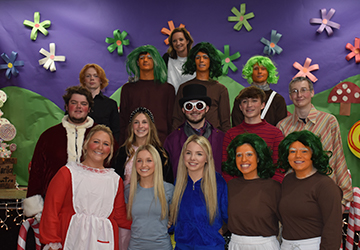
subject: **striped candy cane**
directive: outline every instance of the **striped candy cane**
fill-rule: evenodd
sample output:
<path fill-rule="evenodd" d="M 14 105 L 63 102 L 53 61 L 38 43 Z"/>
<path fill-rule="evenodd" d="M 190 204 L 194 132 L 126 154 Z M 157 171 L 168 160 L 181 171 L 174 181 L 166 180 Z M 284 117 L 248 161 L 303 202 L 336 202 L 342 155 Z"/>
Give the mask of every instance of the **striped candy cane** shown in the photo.
<path fill-rule="evenodd" d="M 358 187 L 354 187 L 353 190 L 353 200 L 350 205 L 347 234 L 346 245 L 346 250 L 352 250 L 353 248 L 355 231 L 360 231 L 360 190 Z"/>
<path fill-rule="evenodd" d="M 22 223 L 19 233 L 18 239 L 18 243 L 17 250 L 25 250 L 26 244 L 26 240 L 28 231 L 30 227 L 31 226 L 34 232 L 36 246 L 36 250 L 41 250 L 41 244 L 39 238 L 40 237 L 39 232 L 39 224 L 36 219 L 32 218 L 29 218 Z"/>

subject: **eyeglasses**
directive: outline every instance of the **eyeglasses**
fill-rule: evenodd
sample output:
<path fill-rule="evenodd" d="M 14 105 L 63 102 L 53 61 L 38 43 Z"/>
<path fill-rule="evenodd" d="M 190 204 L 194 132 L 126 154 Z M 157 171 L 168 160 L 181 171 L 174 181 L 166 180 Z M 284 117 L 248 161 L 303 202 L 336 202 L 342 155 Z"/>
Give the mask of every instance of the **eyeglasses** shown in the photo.
<path fill-rule="evenodd" d="M 291 95 L 297 95 L 299 93 L 303 94 L 309 91 L 311 91 L 311 90 L 305 87 L 301 88 L 300 90 L 296 89 L 292 89 L 290 92 Z"/>
<path fill-rule="evenodd" d="M 205 109 L 206 105 L 207 104 L 203 101 L 198 101 L 194 103 L 189 101 L 187 102 L 185 102 L 183 106 L 186 111 L 192 111 L 195 106 L 197 110 L 200 111 L 204 109 Z"/>

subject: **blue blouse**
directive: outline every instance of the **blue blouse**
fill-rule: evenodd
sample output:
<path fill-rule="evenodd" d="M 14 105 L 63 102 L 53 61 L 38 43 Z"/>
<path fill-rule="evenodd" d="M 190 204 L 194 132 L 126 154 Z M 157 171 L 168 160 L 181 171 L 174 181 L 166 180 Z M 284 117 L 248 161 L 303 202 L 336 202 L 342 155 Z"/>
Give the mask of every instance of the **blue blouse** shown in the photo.
<path fill-rule="evenodd" d="M 225 241 L 219 231 L 223 224 L 223 220 L 226 224 L 228 221 L 228 217 L 227 210 L 228 206 L 227 189 L 227 185 L 222 176 L 218 173 L 216 173 L 218 208 L 218 213 L 212 225 L 210 225 L 204 196 L 201 189 L 201 179 L 194 183 L 188 175 L 188 182 L 183 195 L 180 205 L 177 221 L 175 225 L 175 237 L 176 245 L 175 249 L 208 249 L 206 250 L 215 249 L 224 250 Z"/>

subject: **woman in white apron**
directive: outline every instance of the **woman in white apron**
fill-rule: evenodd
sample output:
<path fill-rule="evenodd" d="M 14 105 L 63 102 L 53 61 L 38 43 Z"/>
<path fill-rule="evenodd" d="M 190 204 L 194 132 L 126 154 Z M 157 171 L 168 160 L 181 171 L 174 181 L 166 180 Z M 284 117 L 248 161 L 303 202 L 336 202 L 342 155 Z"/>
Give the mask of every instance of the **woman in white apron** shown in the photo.
<path fill-rule="evenodd" d="M 341 244 L 342 230 L 342 191 L 329 176 L 333 171 L 329 165 L 329 160 L 330 156 L 329 152 L 323 151 L 323 147 L 319 137 L 306 130 L 290 133 L 279 145 L 279 166 L 286 171 L 292 168 L 294 172 L 287 174 L 282 183 L 282 193 L 279 205 L 279 211 L 283 227 L 282 235 L 283 239 L 281 250 L 291 250 L 295 249 L 308 250 L 317 250 L 321 249 L 334 250 L 338 250 Z"/>
<path fill-rule="evenodd" d="M 279 222 L 278 205 L 281 194 L 281 188 L 280 183 L 271 178 L 275 172 L 270 151 L 266 143 L 262 138 L 255 134 L 245 134 L 239 135 L 232 140 L 228 147 L 228 157 L 227 161 L 223 163 L 223 169 L 228 173 L 239 178 L 232 179 L 228 183 L 228 229 L 232 233 L 229 245 L 229 250 L 280 250 L 280 245 L 276 238 L 279 231 Z"/>
<path fill-rule="evenodd" d="M 51 181 L 46 195 L 43 213 L 40 225 L 40 239 L 42 243 L 46 245 L 44 249 L 64 249 L 111 250 L 118 249 L 118 226 L 129 228 L 132 222 L 126 219 L 126 208 L 124 200 L 124 187 L 121 178 L 111 169 L 104 169 L 104 161 L 110 162 L 113 152 L 113 137 L 110 129 L 103 125 L 97 125 L 90 131 L 85 140 L 83 148 L 84 160 L 82 163 L 71 162 L 61 168 Z"/>

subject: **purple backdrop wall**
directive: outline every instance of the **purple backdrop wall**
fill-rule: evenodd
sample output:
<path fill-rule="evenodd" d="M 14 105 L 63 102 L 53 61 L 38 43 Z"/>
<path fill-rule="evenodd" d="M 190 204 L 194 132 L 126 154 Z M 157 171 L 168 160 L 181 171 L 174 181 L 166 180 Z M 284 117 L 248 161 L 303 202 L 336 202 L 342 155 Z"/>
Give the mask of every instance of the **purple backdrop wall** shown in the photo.
<path fill-rule="evenodd" d="M 56 1 L 16 0 L 7 1 L 1 0 L 0 5 L 0 52 L 10 55 L 11 51 L 19 52 L 17 60 L 25 61 L 24 67 L 19 67 L 19 75 L 9 80 L 5 78 L 5 70 L 0 70 L 0 88 L 8 86 L 16 86 L 28 89 L 48 98 L 63 109 L 62 95 L 66 87 L 78 84 L 78 73 L 85 63 L 97 63 L 104 67 L 111 84 L 106 88 L 105 94 L 109 96 L 127 81 L 125 66 L 126 55 L 135 47 L 145 44 L 153 44 L 163 54 L 167 48 L 163 41 L 167 37 L 160 32 L 162 27 L 167 27 L 167 21 L 173 20 L 176 27 L 184 23 L 196 42 L 209 41 L 222 51 L 225 44 L 230 45 L 230 54 L 240 51 L 241 57 L 233 62 L 240 70 L 235 73 L 230 70 L 228 76 L 248 87 L 240 72 L 247 59 L 253 55 L 262 53 L 264 45 L 259 41 L 263 36 L 270 41 L 270 33 L 273 28 L 283 35 L 278 45 L 284 49 L 283 53 L 272 57 L 279 69 L 280 79 L 274 89 L 282 94 L 290 105 L 287 92 L 287 84 L 298 71 L 291 65 L 296 61 L 303 65 L 306 57 L 310 57 L 313 64 L 319 64 L 320 69 L 313 72 L 319 80 L 315 84 L 315 93 L 331 88 L 343 79 L 360 73 L 360 64 L 356 64 L 354 60 L 346 61 L 345 57 L 350 51 L 345 49 L 346 43 L 354 44 L 354 37 L 360 36 L 359 19 L 360 0 L 354 0 L 303 0 L 285 1 L 287 0 L 225 1 L 196 1 L 184 0 L 180 2 L 170 1 L 112 1 L 108 0 L 98 1 Z M 317 34 L 318 25 L 310 25 L 309 18 L 320 17 L 320 8 L 333 8 L 337 11 L 331 20 L 341 24 L 341 29 L 335 31 L 331 38 L 325 33 Z M 239 9 L 241 3 L 246 3 L 246 13 L 254 11 L 255 17 L 249 20 L 253 30 L 249 32 L 242 28 L 239 32 L 232 29 L 235 23 L 226 21 L 228 16 L 233 16 L 232 7 Z M 110 54 L 107 50 L 106 37 L 111 37 L 114 29 L 126 30 L 129 34 L 130 45 L 124 47 L 124 56 L 118 56 L 116 52 Z M 51 42 L 56 43 L 56 55 L 66 55 L 66 62 L 56 62 L 57 72 L 48 71 L 38 64 L 38 60 L 44 57 L 38 52 L 42 48 L 48 50 Z M 48 36 L 39 33 L 36 41 L 30 40 L 30 29 L 23 25 L 24 20 L 33 21 L 33 14 L 40 11 L 41 21 L 48 20 L 52 21 Z"/>

